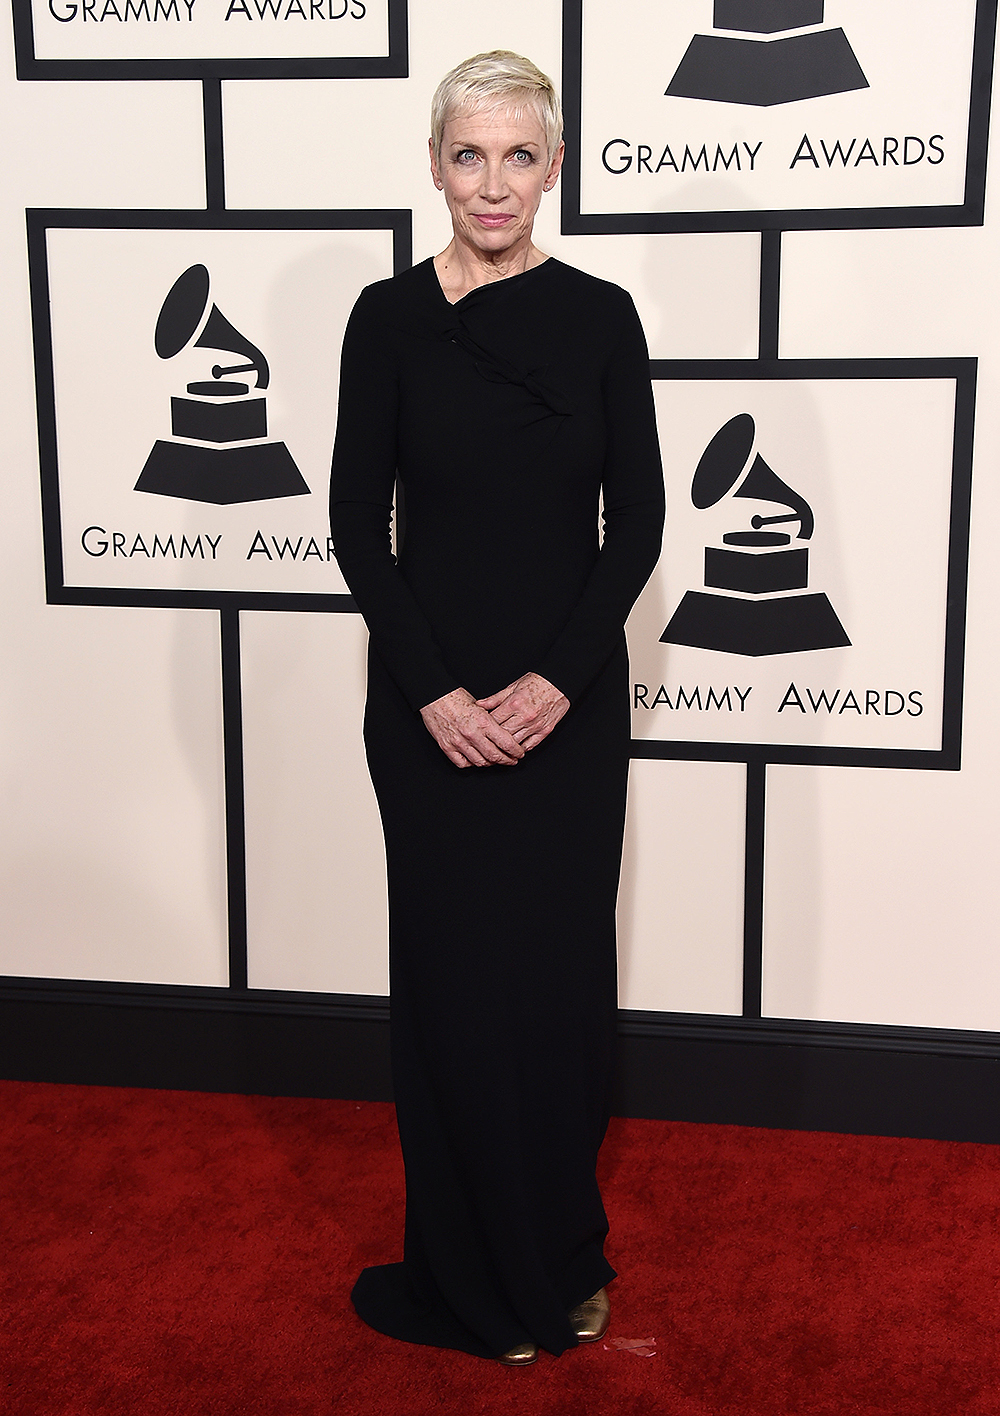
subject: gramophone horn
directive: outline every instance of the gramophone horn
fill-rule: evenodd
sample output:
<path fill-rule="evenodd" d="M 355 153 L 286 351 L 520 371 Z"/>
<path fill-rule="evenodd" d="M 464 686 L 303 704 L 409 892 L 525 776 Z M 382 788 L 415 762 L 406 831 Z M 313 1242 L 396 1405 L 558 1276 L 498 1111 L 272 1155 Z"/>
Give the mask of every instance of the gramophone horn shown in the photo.
<path fill-rule="evenodd" d="M 168 359 L 178 354 L 195 334 L 207 304 L 209 293 L 209 272 L 204 265 L 198 264 L 187 269 L 179 276 L 164 299 L 155 329 L 154 342 L 156 352 L 161 359 Z"/>
<path fill-rule="evenodd" d="M 213 370 L 215 378 L 227 373 L 243 372 L 253 369 L 257 373 L 256 388 L 266 389 L 269 382 L 269 366 L 263 353 L 231 324 L 214 304 L 201 335 L 195 343 L 195 347 L 214 349 L 240 354 L 249 360 L 249 364 Z"/>
<path fill-rule="evenodd" d="M 736 483 L 747 464 L 752 448 L 755 431 L 754 418 L 748 413 L 742 413 L 729 420 L 711 439 L 700 459 L 694 475 L 691 491 L 692 502 L 696 508 L 703 510 L 715 505 Z"/>
<path fill-rule="evenodd" d="M 814 529 L 814 515 L 807 501 L 787 485 L 758 454 L 738 489 L 733 493 L 737 497 L 774 502 L 788 507 L 794 512 L 794 516 L 767 517 L 754 516 L 750 524 L 756 529 L 769 524 L 775 524 L 797 519 L 800 523 L 799 539 L 810 540 Z"/>

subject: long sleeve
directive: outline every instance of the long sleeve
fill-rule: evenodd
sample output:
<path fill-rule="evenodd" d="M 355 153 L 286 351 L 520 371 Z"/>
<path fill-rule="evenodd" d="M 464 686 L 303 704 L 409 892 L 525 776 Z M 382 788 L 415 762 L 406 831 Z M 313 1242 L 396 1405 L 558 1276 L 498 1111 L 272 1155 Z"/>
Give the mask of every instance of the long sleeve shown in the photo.
<path fill-rule="evenodd" d="M 445 665 L 431 627 L 396 564 L 391 547 L 391 523 L 397 460 L 398 375 L 392 358 L 390 333 L 378 315 L 377 287 L 368 287 L 357 300 L 345 332 L 341 365 L 338 420 L 330 494 L 331 533 L 340 568 L 368 626 L 375 651 L 415 711 L 461 685 Z"/>
<path fill-rule="evenodd" d="M 603 385 L 608 445 L 603 475 L 603 543 L 595 566 L 572 613 L 540 663 L 532 666 L 574 701 L 607 661 L 634 603 L 656 565 L 660 550 L 664 513 L 664 488 L 646 344 L 639 317 L 628 296 L 624 328 L 609 359 Z"/>

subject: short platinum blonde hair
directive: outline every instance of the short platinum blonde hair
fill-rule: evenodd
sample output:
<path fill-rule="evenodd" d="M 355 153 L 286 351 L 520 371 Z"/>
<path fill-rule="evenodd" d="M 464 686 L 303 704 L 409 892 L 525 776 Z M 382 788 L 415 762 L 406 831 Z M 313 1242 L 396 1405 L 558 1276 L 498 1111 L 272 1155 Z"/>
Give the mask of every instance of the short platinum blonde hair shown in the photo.
<path fill-rule="evenodd" d="M 450 71 L 440 82 L 433 97 L 431 111 L 431 137 L 435 159 L 440 160 L 445 123 L 457 113 L 467 113 L 484 108 L 496 110 L 532 108 L 541 122 L 546 136 L 548 161 L 552 161 L 562 137 L 563 119 L 559 97 L 551 80 L 529 60 L 510 51 L 494 50 L 465 60 Z"/>

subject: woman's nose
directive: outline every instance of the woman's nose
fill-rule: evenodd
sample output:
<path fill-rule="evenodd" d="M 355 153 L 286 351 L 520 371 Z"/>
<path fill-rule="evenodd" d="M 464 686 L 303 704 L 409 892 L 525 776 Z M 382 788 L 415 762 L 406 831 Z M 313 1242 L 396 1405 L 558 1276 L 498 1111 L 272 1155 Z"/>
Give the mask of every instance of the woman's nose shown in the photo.
<path fill-rule="evenodd" d="M 487 200 L 496 201 L 503 200 L 508 191 L 506 176 L 502 160 L 485 162 L 483 166 L 482 193 Z"/>

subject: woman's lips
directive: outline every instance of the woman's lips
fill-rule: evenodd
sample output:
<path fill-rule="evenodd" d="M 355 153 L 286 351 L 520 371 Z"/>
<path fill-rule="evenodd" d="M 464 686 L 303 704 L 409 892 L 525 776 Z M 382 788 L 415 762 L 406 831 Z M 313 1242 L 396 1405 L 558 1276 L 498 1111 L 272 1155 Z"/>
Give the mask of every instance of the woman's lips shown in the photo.
<path fill-rule="evenodd" d="M 492 228 L 498 228 L 502 227 L 514 219 L 513 214 L 498 213 L 500 214 L 486 213 L 472 213 L 474 219 L 478 221 L 481 225 Z"/>

